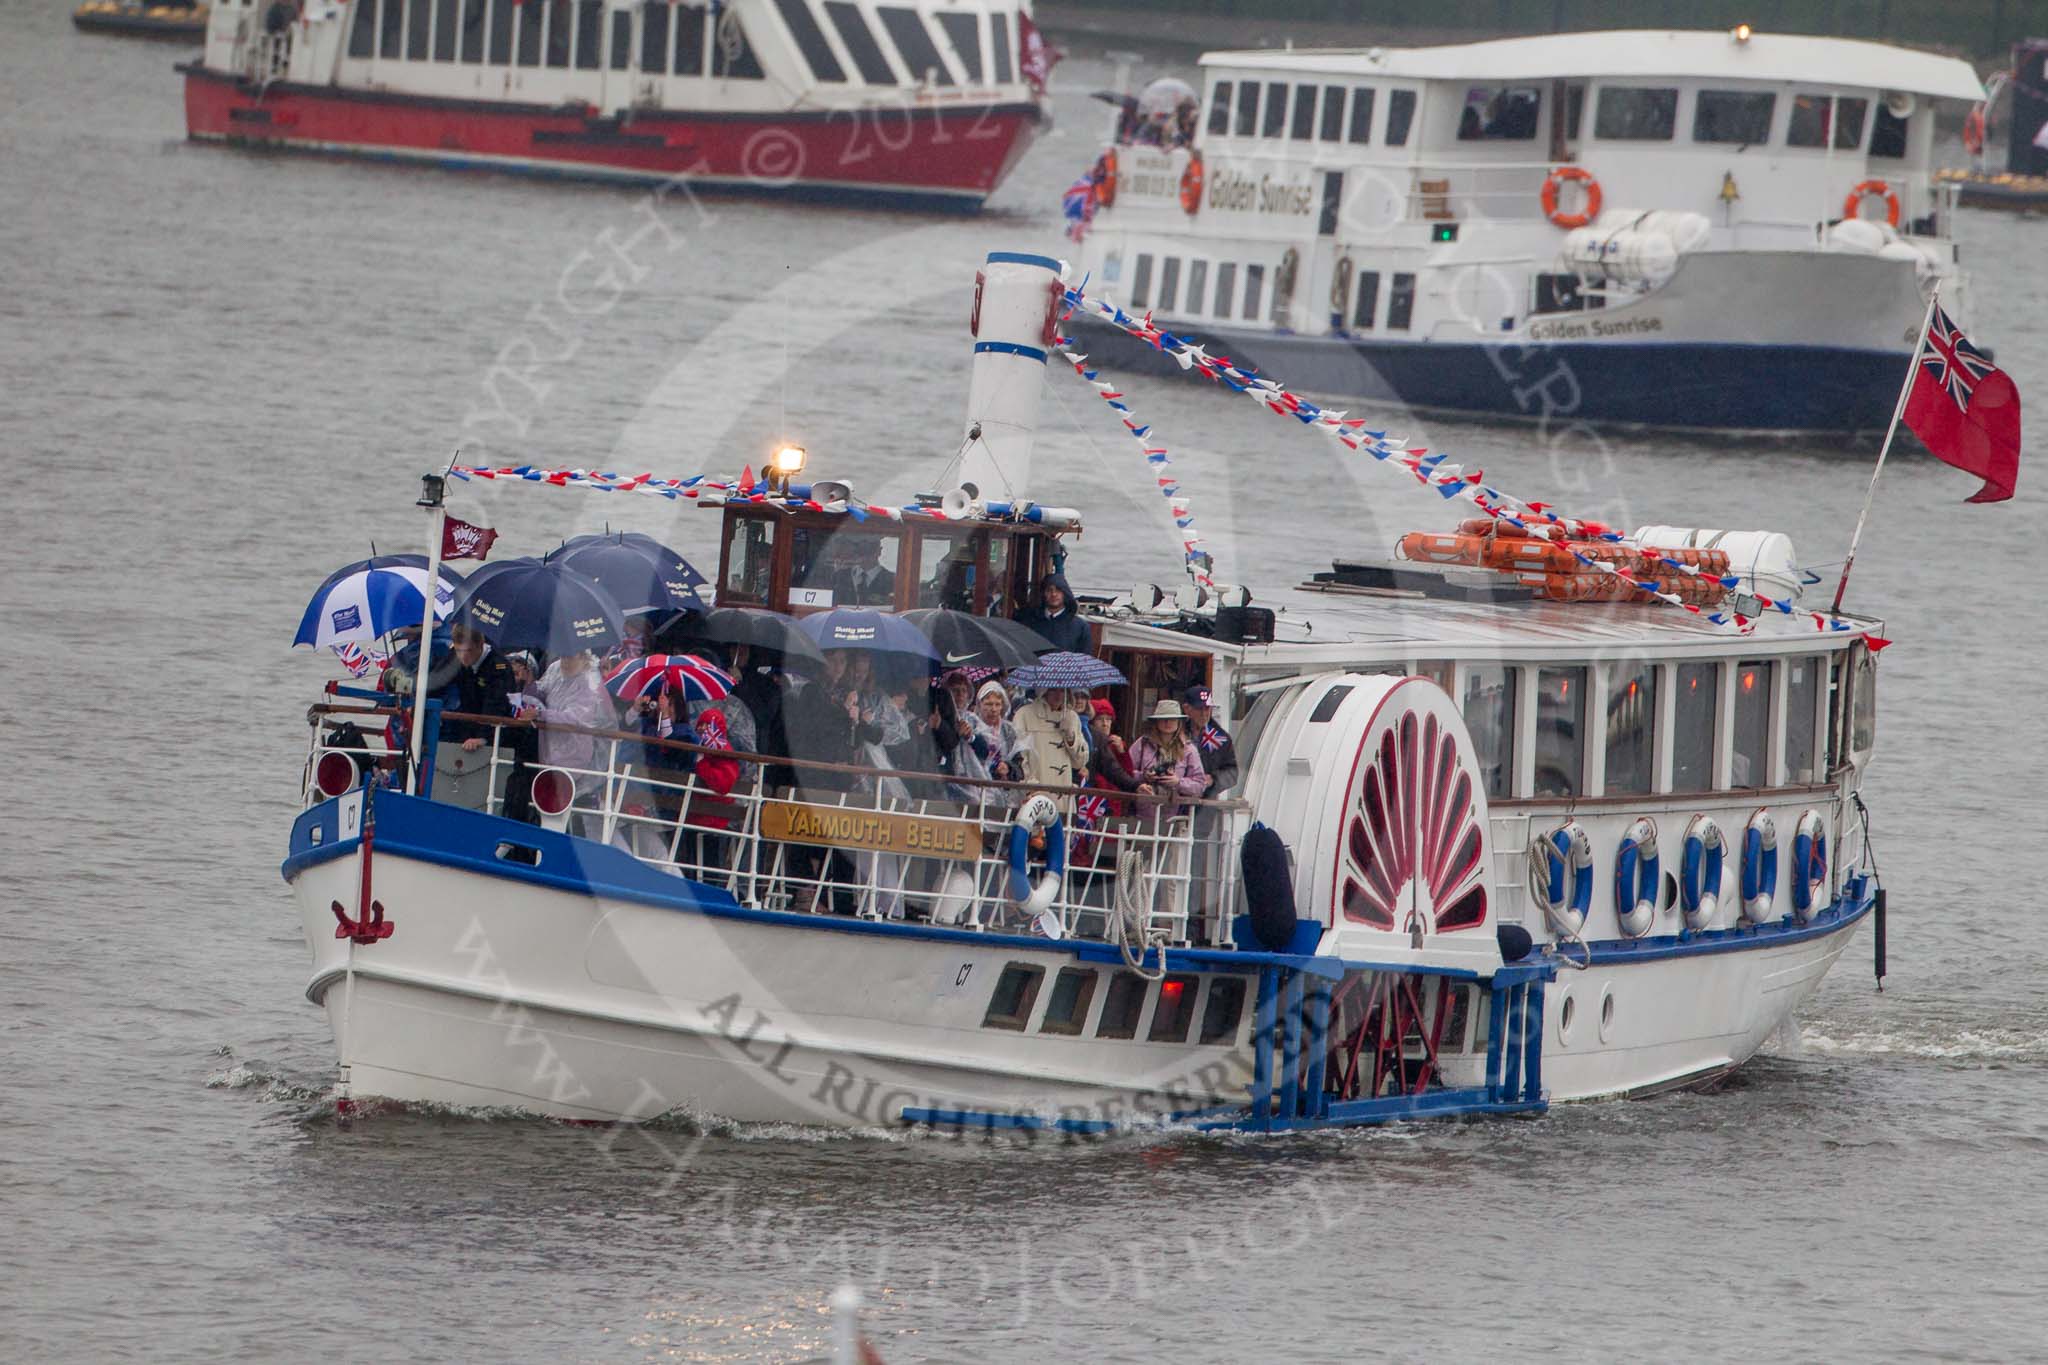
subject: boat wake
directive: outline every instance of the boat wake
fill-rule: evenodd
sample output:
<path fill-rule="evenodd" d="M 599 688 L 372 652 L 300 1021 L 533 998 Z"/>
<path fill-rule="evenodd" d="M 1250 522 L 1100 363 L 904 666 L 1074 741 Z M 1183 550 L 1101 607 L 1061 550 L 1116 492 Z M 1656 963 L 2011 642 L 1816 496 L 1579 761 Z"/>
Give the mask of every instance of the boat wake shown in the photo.
<path fill-rule="evenodd" d="M 1822 1057 L 1863 1055 L 1958 1062 L 2003 1063 L 2048 1061 L 2048 1030 L 1988 1026 L 1931 1032 L 1910 1032 L 1892 1029 L 1834 1030 L 1809 1024 L 1799 1029 L 1789 1055 Z"/>

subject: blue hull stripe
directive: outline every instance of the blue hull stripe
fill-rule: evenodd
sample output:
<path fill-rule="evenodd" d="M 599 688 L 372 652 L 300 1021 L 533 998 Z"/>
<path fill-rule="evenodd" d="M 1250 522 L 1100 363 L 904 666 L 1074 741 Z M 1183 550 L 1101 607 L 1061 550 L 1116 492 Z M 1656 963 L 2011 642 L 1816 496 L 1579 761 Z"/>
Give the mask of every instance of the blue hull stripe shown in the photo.
<path fill-rule="evenodd" d="M 975 342 L 973 349 L 976 354 L 988 353 L 1013 354 L 1045 363 L 1047 359 L 1047 353 L 1041 349 L 1021 344 L 997 341 Z"/>

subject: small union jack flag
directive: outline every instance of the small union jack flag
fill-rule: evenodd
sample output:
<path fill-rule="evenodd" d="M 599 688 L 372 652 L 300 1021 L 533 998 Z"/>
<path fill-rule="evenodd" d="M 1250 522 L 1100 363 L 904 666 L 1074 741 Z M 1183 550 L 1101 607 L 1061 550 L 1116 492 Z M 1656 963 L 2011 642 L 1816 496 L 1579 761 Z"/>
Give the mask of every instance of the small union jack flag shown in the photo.
<path fill-rule="evenodd" d="M 1201 749 L 1208 752 L 1217 752 L 1228 739 L 1227 733 L 1212 720 L 1204 728 L 1198 737 L 1198 744 Z"/>
<path fill-rule="evenodd" d="M 1933 380 L 1942 385 L 1960 410 L 1967 412 L 1973 392 L 1981 381 L 1996 370 L 1995 365 L 1976 348 L 1938 305 L 1933 312 L 1927 337 L 1927 350 L 1921 362 Z"/>
<path fill-rule="evenodd" d="M 1098 828 L 1109 812 L 1109 802 L 1107 797 L 1098 793 L 1085 792 L 1077 797 L 1076 810 L 1078 821 L 1084 828 Z"/>
<path fill-rule="evenodd" d="M 353 641 L 330 646 L 342 664 L 357 678 L 364 677 L 373 671 L 381 671 L 389 662 L 389 656 L 371 651 L 366 651 Z"/>

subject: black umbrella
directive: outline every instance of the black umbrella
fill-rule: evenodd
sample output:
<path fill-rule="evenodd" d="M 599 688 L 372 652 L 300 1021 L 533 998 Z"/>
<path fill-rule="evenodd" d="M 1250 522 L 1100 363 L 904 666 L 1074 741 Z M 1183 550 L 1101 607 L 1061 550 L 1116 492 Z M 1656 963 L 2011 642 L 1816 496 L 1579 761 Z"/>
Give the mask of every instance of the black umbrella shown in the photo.
<path fill-rule="evenodd" d="M 597 581 L 627 615 L 653 613 L 666 616 L 678 611 L 702 611 L 704 605 L 693 589 L 704 580 L 689 564 L 647 537 L 639 537 L 646 545 L 625 543 L 623 537 L 579 538 L 548 554 L 543 562 L 564 565 Z"/>
<path fill-rule="evenodd" d="M 939 652 L 942 668 L 991 667 L 1004 670 L 1032 665 L 1041 654 L 1052 652 L 1055 646 L 1025 626 L 1005 618 L 977 616 L 966 612 L 928 607 L 904 613 L 904 619 L 916 626 Z"/>
<path fill-rule="evenodd" d="M 751 648 L 778 652 L 789 658 L 823 665 L 823 656 L 818 646 L 800 630 L 790 618 L 764 609 L 729 607 L 712 610 L 697 624 L 693 633 L 697 639 L 731 645 L 745 645 Z"/>
<path fill-rule="evenodd" d="M 563 565 L 527 558 L 500 561 L 489 575 L 473 575 L 459 593 L 449 621 L 473 627 L 500 650 L 539 649 L 555 656 L 585 649 L 600 651 L 619 642 L 623 633 L 623 617 L 616 603 L 594 580 Z"/>

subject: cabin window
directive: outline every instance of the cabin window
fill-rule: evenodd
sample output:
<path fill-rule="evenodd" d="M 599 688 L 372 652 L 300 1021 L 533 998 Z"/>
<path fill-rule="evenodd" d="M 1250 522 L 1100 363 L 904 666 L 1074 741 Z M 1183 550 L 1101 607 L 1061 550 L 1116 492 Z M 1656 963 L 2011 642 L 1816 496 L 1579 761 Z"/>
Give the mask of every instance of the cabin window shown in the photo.
<path fill-rule="evenodd" d="M 1344 129 L 1344 109 L 1345 87 L 1327 84 L 1322 91 L 1322 102 L 1319 137 L 1323 141 L 1337 141 L 1342 138 Z"/>
<path fill-rule="evenodd" d="M 1348 135 L 1350 143 L 1363 145 L 1369 143 L 1376 91 L 1374 87 L 1352 87 Z"/>
<path fill-rule="evenodd" d="M 1030 1017 L 1044 973 L 1041 967 L 1012 963 L 1005 966 L 999 977 L 991 997 L 983 1023 L 984 1027 L 1014 1030 L 1022 1030 Z"/>
<path fill-rule="evenodd" d="M 673 10 L 665 3 L 644 6 L 644 15 L 640 69 L 647 74 L 666 74 L 670 57 L 670 22 Z"/>
<path fill-rule="evenodd" d="M 460 6 L 457 0 L 436 0 L 433 40 L 433 60 L 446 63 L 456 61 L 457 32 L 460 21 Z"/>
<path fill-rule="evenodd" d="M 554 0 L 546 5 L 546 65 L 551 68 L 566 69 L 570 66 L 572 51 L 574 6 L 571 0 Z"/>
<path fill-rule="evenodd" d="M 1127 1039 L 1134 1038 L 1144 1003 L 1147 983 L 1143 977 L 1131 972 L 1119 971 L 1111 979 L 1101 1017 L 1097 1024 L 1095 1036 L 1100 1038 Z"/>
<path fill-rule="evenodd" d="M 1257 320 L 1260 314 L 1260 307 L 1265 275 L 1265 267 L 1259 263 L 1246 266 L 1243 317 L 1249 320 Z"/>
<path fill-rule="evenodd" d="M 575 48 L 575 67 L 581 70 L 598 70 L 601 65 L 603 33 L 604 0 L 578 0 L 576 9 L 577 25 Z"/>
<path fill-rule="evenodd" d="M 1014 79 L 1011 57 L 1010 24 L 1007 14 L 991 14 L 990 32 L 993 75 L 996 83 L 1008 83 Z"/>
<path fill-rule="evenodd" d="M 1236 283 L 1236 267 L 1234 263 L 1220 263 L 1217 268 L 1213 313 L 1218 319 L 1228 319 L 1231 315 Z"/>
<path fill-rule="evenodd" d="M 611 22 L 611 37 L 608 62 L 610 70 L 627 71 L 631 62 L 633 35 L 632 15 L 630 11 L 612 11 Z"/>
<path fill-rule="evenodd" d="M 858 6 L 850 0 L 826 0 L 825 10 L 864 81 L 876 85 L 896 85 L 897 79 Z M 965 18 L 972 24 L 976 18 L 971 15 L 954 15 L 946 17 Z"/>
<path fill-rule="evenodd" d="M 1656 682 L 1658 670 L 1654 663 L 1622 664 L 1612 672 L 1607 700 L 1607 724 L 1605 766 L 1605 790 L 1608 795 L 1640 795 L 1652 792 L 1654 775 L 1654 735 L 1657 710 Z"/>
<path fill-rule="evenodd" d="M 1157 306 L 1160 310 L 1170 312 L 1177 307 L 1180 269 L 1180 260 L 1176 257 L 1164 259 L 1161 271 L 1160 288 Z"/>
<path fill-rule="evenodd" d="M 1287 99 L 1288 87 L 1285 83 L 1269 82 L 1265 88 L 1265 112 L 1261 133 L 1265 138 L 1278 138 L 1284 134 L 1287 115 Z"/>
<path fill-rule="evenodd" d="M 1089 969 L 1063 968 L 1056 975 L 1040 1029 L 1040 1033 L 1075 1036 L 1083 1032 L 1099 973 Z"/>
<path fill-rule="evenodd" d="M 484 57 L 487 9 L 488 0 L 464 0 L 463 7 L 462 32 L 460 43 L 460 61 L 469 64 L 481 64 Z"/>
<path fill-rule="evenodd" d="M 1718 705 L 1718 664 L 1709 662 L 1679 664 L 1675 671 L 1675 689 L 1673 713 L 1671 790 L 1675 793 L 1695 793 L 1710 790 L 1713 784 L 1713 761 L 1716 739 L 1716 716 Z"/>
<path fill-rule="evenodd" d="M 412 0 L 408 15 L 406 56 L 408 60 L 421 61 L 429 60 L 430 54 L 432 18 L 435 0 Z"/>
<path fill-rule="evenodd" d="M 1908 142 L 1908 119 L 1896 116 L 1884 103 L 1879 102 L 1868 154 L 1870 158 L 1899 159 L 1906 157 Z"/>
<path fill-rule="evenodd" d="M 746 34 L 740 13 L 729 6 L 716 19 L 712 55 L 712 76 L 741 79 L 764 79 L 764 72 Z"/>
<path fill-rule="evenodd" d="M 1198 1041 L 1203 1044 L 1225 1043 L 1235 1038 L 1241 1018 L 1246 994 L 1246 982 L 1240 977 L 1212 977 L 1204 1005 Z"/>
<path fill-rule="evenodd" d="M 1775 94 L 1771 92 L 1703 90 L 1696 95 L 1692 135 L 1695 142 L 1762 145 L 1769 143 L 1775 108 Z"/>
<path fill-rule="evenodd" d="M 1774 663 L 1767 661 L 1746 661 L 1738 664 L 1731 730 L 1732 746 L 1730 785 L 1735 788 L 1756 788 L 1770 785 L 1769 768 L 1769 751 L 1771 700 L 1774 678 Z"/>
<path fill-rule="evenodd" d="M 1786 660 L 1787 678 L 1785 728 L 1785 749 L 1788 782 L 1798 784 L 1812 783 L 1817 780 L 1815 745 L 1821 660 L 1813 655 Z"/>
<path fill-rule="evenodd" d="M 1134 268 L 1130 297 L 1132 307 L 1141 309 L 1147 306 L 1151 282 L 1153 263 L 1153 257 L 1147 253 L 1142 253 L 1137 256 Z"/>
<path fill-rule="evenodd" d="M 1212 88 L 1210 108 L 1207 123 L 1207 132 L 1212 135 L 1225 135 L 1229 133 L 1230 107 L 1233 84 L 1229 81 L 1217 81 Z"/>
<path fill-rule="evenodd" d="M 1875 667 L 1874 656 L 1866 652 L 1858 652 L 1853 677 L 1850 747 L 1852 755 L 1867 755 L 1874 747 L 1876 715 Z"/>
<path fill-rule="evenodd" d="M 980 17 L 977 13 L 944 12 L 934 15 L 959 59 L 970 83 L 979 84 L 984 81 L 984 70 L 980 40 Z"/>
<path fill-rule="evenodd" d="M 1532 140 L 1537 136 L 1541 93 L 1534 87 L 1480 87 L 1468 88 L 1457 134 L 1459 141 L 1502 140 Z"/>
<path fill-rule="evenodd" d="M 1391 278 L 1386 324 L 1388 330 L 1404 331 L 1410 329 L 1415 291 L 1415 275 L 1411 273 L 1394 273 Z"/>
<path fill-rule="evenodd" d="M 674 22 L 674 59 L 671 69 L 674 75 L 699 78 L 704 75 L 706 50 L 705 37 L 707 13 L 705 7 L 684 5 L 676 8 Z M 603 0 L 583 0 L 587 4 L 594 3 L 601 4 Z"/>
<path fill-rule="evenodd" d="M 379 56 L 388 59 L 400 59 L 403 53 L 404 15 L 404 0 L 383 0 L 381 15 Z"/>
<path fill-rule="evenodd" d="M 1194 260 L 1189 262 L 1185 312 L 1192 314 L 1200 312 L 1206 296 L 1208 264 L 1207 260 Z"/>
<path fill-rule="evenodd" d="M 1390 92 L 1387 120 L 1384 140 L 1387 146 L 1406 146 L 1412 125 L 1417 101 L 1416 93 L 1411 90 L 1395 90 Z"/>
<path fill-rule="evenodd" d="M 516 65 L 528 68 L 540 67 L 542 60 L 542 49 L 547 6 L 543 0 L 532 0 L 518 7 Z M 664 47 L 657 61 L 665 68 L 666 54 Z M 663 20 L 667 21 L 666 7 L 662 6 Z"/>
<path fill-rule="evenodd" d="M 1294 88 L 1293 109 L 1289 135 L 1295 140 L 1312 140 L 1315 130 L 1315 122 L 1317 87 L 1310 84 L 1301 84 Z"/>
<path fill-rule="evenodd" d="M 921 608 L 936 607 L 962 611 L 972 611 L 977 547 L 971 538 L 954 539 L 944 534 L 920 532 L 917 539 L 917 585 L 915 606 Z"/>
<path fill-rule="evenodd" d="M 1600 89 L 1596 107 L 1595 136 L 1601 140 L 1668 141 L 1674 137 L 1678 91 L 1670 87 L 1607 86 Z"/>
<path fill-rule="evenodd" d="M 1819 148 L 1827 146 L 1830 121 L 1834 124 L 1833 148 L 1837 150 L 1855 151 L 1861 143 L 1868 101 L 1859 97 L 1840 97 L 1832 100 L 1826 95 L 1800 94 L 1794 96 L 1788 124 L 1787 145 L 1800 148 Z"/>
<path fill-rule="evenodd" d="M 357 6 L 353 17 L 348 52 L 350 58 L 370 58 L 375 55 L 376 45 L 377 17 L 376 6 L 369 0 L 357 0 Z"/>
<path fill-rule="evenodd" d="M 1536 796 L 1576 796 L 1584 791 L 1585 711 L 1586 671 L 1584 667 L 1540 667 L 1537 673 L 1536 733 L 1533 766 L 1533 789 Z"/>
<path fill-rule="evenodd" d="M 920 13 L 915 9 L 893 6 L 880 6 L 877 12 L 891 40 L 895 43 L 914 81 L 921 82 L 928 78 L 935 86 L 950 86 L 955 83 L 928 31 Z M 791 0 L 791 3 L 804 3 L 804 0 Z"/>
<path fill-rule="evenodd" d="M 1516 673 L 1503 665 L 1473 665 L 1466 667 L 1462 713 L 1476 753 L 1487 797 L 1502 800 L 1514 796 L 1514 763 L 1516 743 Z"/>
<path fill-rule="evenodd" d="M 1353 313 L 1353 326 L 1355 330 L 1368 331 L 1374 329 L 1377 312 L 1380 283 L 1380 274 L 1376 271 L 1359 272 L 1355 288 L 1355 303 Z"/>
<path fill-rule="evenodd" d="M 792 547 L 792 604 L 817 608 L 858 606 L 889 608 L 895 604 L 896 570 L 899 563 L 900 533 L 890 532 L 877 535 L 802 527 L 795 532 Z"/>
<path fill-rule="evenodd" d="M 774 522 L 758 518 L 746 518 L 735 523 L 727 544 L 727 565 L 720 597 L 757 604 L 766 604 L 770 592 L 776 526 Z"/>
<path fill-rule="evenodd" d="M 1234 130 L 1237 136 L 1253 136 L 1258 130 L 1258 114 L 1261 86 L 1255 82 L 1242 82 L 1238 88 Z"/>
<path fill-rule="evenodd" d="M 838 61 L 817 22 L 808 0 L 776 0 L 777 7 L 791 36 L 814 76 L 824 82 L 843 83 L 846 79 L 845 71 Z"/>
<path fill-rule="evenodd" d="M 1186 1041 L 1194 1016 L 1195 997 L 1199 986 L 1199 978 L 1191 975 L 1171 974 L 1161 979 L 1157 1004 L 1148 1033 L 1148 1042 L 1182 1043 Z"/>

